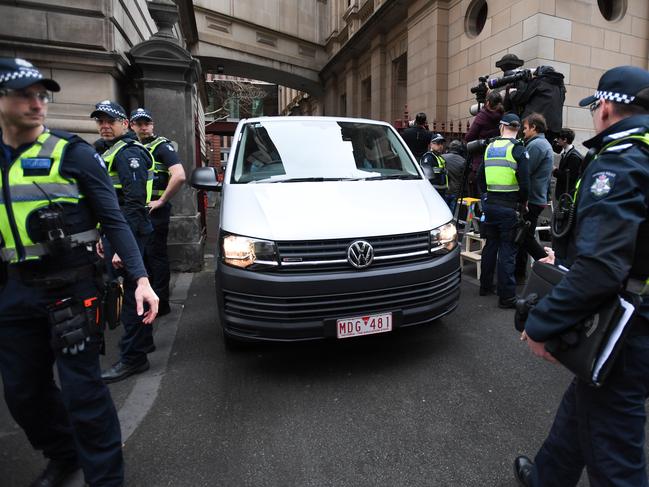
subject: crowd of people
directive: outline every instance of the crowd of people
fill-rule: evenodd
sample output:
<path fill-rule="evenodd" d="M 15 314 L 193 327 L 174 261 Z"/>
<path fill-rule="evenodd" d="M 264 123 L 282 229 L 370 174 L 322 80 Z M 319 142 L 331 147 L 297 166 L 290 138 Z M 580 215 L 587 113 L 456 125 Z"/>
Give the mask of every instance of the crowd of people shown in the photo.
<path fill-rule="evenodd" d="M 500 308 L 517 308 L 516 318 L 522 332 L 520 338 L 535 356 L 559 364 L 549 341 L 561 339 L 564 347 L 575 347 L 575 328 L 598 314 L 603 303 L 624 298 L 634 311 L 623 330 L 620 352 L 611 355 L 611 371 L 604 382 L 595 384 L 588 378 L 576 376 L 565 392 L 550 432 L 534 459 L 521 455 L 514 459 L 514 474 L 520 485 L 528 487 L 576 486 L 585 468 L 591 486 L 649 486 L 644 451 L 645 403 L 649 395 L 649 210 L 649 72 L 638 67 L 624 66 L 605 71 L 594 94 L 581 100 L 580 106 L 589 108 L 596 134 L 583 145 L 590 150 L 585 157 L 573 144 L 576 135 L 571 128 L 557 128 L 557 113 L 552 113 L 551 130 L 544 115 L 527 107 L 522 115 L 505 110 L 501 93 L 492 90 L 466 135 L 465 142 L 486 138 L 484 149 L 467 157 L 468 184 L 455 192 L 480 198 L 482 211 L 480 234 L 487 241 L 483 249 L 479 295 L 497 294 Z M 525 280 L 529 256 L 546 264 L 562 266 L 566 273 L 546 296 L 529 295 L 533 302 L 530 312 L 522 313 L 515 286 Z M 429 151 L 419 158 L 425 174 L 443 198 L 449 194 L 448 159 L 443 159 L 440 134 L 432 134 Z M 552 223 L 553 236 L 550 246 L 542 247 L 533 235 L 540 217 L 554 202 L 561 217 Z M 560 76 L 554 76 L 534 106 L 549 96 L 565 96 Z"/>
<path fill-rule="evenodd" d="M 80 467 L 89 486 L 121 486 L 125 482 L 119 421 L 107 385 L 149 369 L 148 354 L 156 351 L 151 326 L 156 317 L 169 312 L 169 266 L 166 248 L 172 198 L 186 178 L 173 141 L 155 134 L 153 114 L 142 106 L 128 114 L 120 104 L 110 100 L 98 102 L 89 116 L 95 120 L 100 139 L 92 146 L 75 134 L 47 128 L 46 118 L 50 92 L 60 92 L 60 86 L 23 58 L 0 58 L 0 369 L 8 409 L 35 449 L 43 451 L 49 462 L 33 486 L 57 486 Z M 533 461 L 525 456 L 516 457 L 513 470 L 521 486 L 576 486 L 585 467 L 592 485 L 649 486 L 644 453 L 645 403 L 649 393 L 649 71 L 626 65 L 608 70 L 599 81 L 597 92 L 579 102 L 590 109 L 596 134 L 583 145 L 591 150 L 585 158 L 573 145 L 575 134 L 569 127 L 550 131 L 544 115 L 534 111 L 522 115 L 505 111 L 502 94 L 492 91 L 463 141 L 451 140 L 446 148 L 445 136 L 428 131 L 426 115 L 420 112 L 403 137 L 435 189 L 454 211 L 458 194 L 480 198 L 484 217 L 480 230 L 485 239 L 479 295 L 497 294 L 499 308 L 514 308 L 516 303 L 516 254 L 520 255 L 520 273 L 527 269 L 527 255 L 550 264 L 562 262 L 569 272 L 526 316 L 520 338 L 535 356 L 557 362 L 544 344 L 596 312 L 599 303 L 625 292 L 635 307 L 621 354 L 601 388 L 576 377 L 566 391 L 550 433 Z M 102 373 L 98 359 L 104 348 L 103 329 L 106 319 L 106 291 L 123 282 L 122 332 L 119 361 Z M 554 201 L 567 199 L 572 205 L 565 229 L 543 250 L 533 234 L 542 213 Z M 488 138 L 481 152 L 467 155 L 464 142 Z M 53 366 L 58 370 L 58 387 L 54 381 Z M 551 191 L 552 175 L 556 178 L 555 191 Z"/>

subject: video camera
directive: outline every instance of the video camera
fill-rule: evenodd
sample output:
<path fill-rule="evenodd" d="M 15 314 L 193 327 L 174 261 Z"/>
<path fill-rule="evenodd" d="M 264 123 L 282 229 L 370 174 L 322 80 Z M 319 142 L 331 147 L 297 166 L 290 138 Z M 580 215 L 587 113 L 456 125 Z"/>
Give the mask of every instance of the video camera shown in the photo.
<path fill-rule="evenodd" d="M 488 145 L 492 142 L 498 137 L 486 139 L 478 139 L 470 142 L 466 144 L 467 155 L 472 156 L 479 153 L 483 153 Z"/>
<path fill-rule="evenodd" d="M 512 70 L 506 71 L 502 77 L 494 78 L 490 79 L 488 75 L 477 78 L 479 82 L 476 86 L 470 88 L 471 93 L 475 94 L 477 103 L 471 106 L 469 111 L 472 116 L 476 116 L 486 101 L 486 95 L 490 89 L 497 89 L 507 85 L 513 84 L 519 81 L 529 81 L 534 77 L 539 68 L 532 69 L 524 68 L 518 68 Z"/>

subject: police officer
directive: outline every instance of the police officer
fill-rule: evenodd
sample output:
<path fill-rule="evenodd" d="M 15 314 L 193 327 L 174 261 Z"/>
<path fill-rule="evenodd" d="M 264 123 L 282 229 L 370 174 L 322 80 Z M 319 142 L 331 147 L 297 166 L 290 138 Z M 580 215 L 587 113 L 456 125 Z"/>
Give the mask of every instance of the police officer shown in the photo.
<path fill-rule="evenodd" d="M 482 208 L 486 219 L 481 225 L 481 233 L 487 240 L 482 252 L 482 270 L 480 280 L 480 296 L 493 293 L 493 280 L 497 262 L 498 275 L 497 282 L 498 306 L 502 308 L 514 308 L 516 300 L 515 292 L 516 284 L 514 273 L 517 249 L 514 239 L 514 230 L 518 220 L 517 211 L 523 211 L 527 201 L 529 184 L 527 163 L 528 155 L 522 143 L 515 138 L 522 123 L 516 114 L 504 114 L 499 124 L 501 136 L 489 144 L 485 150 L 484 161 L 478 169 L 478 183 L 482 197 Z"/>
<path fill-rule="evenodd" d="M 427 123 L 427 117 L 425 113 L 421 112 L 415 116 L 414 126 L 408 128 L 403 132 L 402 137 L 413 154 L 418 162 L 428 149 L 432 137 L 432 133 L 428 130 Z"/>
<path fill-rule="evenodd" d="M 170 275 L 167 244 L 171 210 L 170 200 L 179 190 L 186 180 L 185 171 L 170 140 L 164 137 L 154 135 L 154 123 L 150 112 L 143 108 L 138 108 L 131 113 L 130 120 L 130 127 L 136 134 L 139 140 L 150 152 L 154 160 L 154 175 L 152 197 L 148 206 L 154 230 L 153 235 L 145 249 L 145 264 L 150 275 L 153 288 L 160 299 L 159 311 L 158 315 L 162 316 L 170 312 L 169 301 L 169 285 Z"/>
<path fill-rule="evenodd" d="M 442 156 L 445 139 L 441 134 L 436 133 L 432 135 L 428 151 L 421 157 L 420 163 L 427 174 L 431 183 L 435 188 L 442 198 L 446 200 L 446 194 L 448 187 L 448 177 L 446 169 L 446 162 Z"/>
<path fill-rule="evenodd" d="M 153 230 L 146 206 L 151 196 L 153 177 L 153 162 L 149 153 L 143 145 L 133 138 L 133 134 L 128 131 L 128 120 L 124 109 L 117 103 L 107 100 L 97 104 L 90 116 L 96 120 L 99 133 L 107 147 L 102 156 L 116 191 L 121 210 L 135 237 L 141 256 Z M 136 312 L 134 296 L 135 284 L 127 275 L 124 284 L 124 298 L 121 316 L 124 332 L 120 342 L 120 359 L 109 369 L 103 372 L 102 377 L 106 383 L 119 381 L 131 375 L 145 371 L 149 368 L 147 354 L 155 349 L 153 342 L 152 327 L 142 325 L 142 319 Z M 118 276 L 118 270 L 123 267 L 119 253 L 115 253 L 111 247 L 102 241 L 109 271 L 114 279 Z"/>
<path fill-rule="evenodd" d="M 598 304 L 608 301 L 625 288 L 637 304 L 623 349 L 605 383 L 597 389 L 575 377 L 564 395 L 550 433 L 532 463 L 527 457 L 518 457 L 514 464 L 516 477 L 523 486 L 576 486 L 585 466 L 591 486 L 641 487 L 649 485 L 644 452 L 645 402 L 649 394 L 649 223 L 649 72 L 638 67 L 622 66 L 607 71 L 601 76 L 596 93 L 580 101 L 581 106 L 589 105 L 596 133 L 594 137 L 584 143 L 596 155 L 581 178 L 576 195 L 576 217 L 565 238 L 567 242 L 562 251 L 557 250 L 557 257 L 565 258 L 571 269 L 561 282 L 530 312 L 521 339 L 525 340 L 534 355 L 553 361 L 553 357 L 544 349 L 544 342 L 564 332 L 597 311 Z"/>
<path fill-rule="evenodd" d="M 34 448 L 42 451 L 50 463 L 32 486 L 59 486 L 80 465 L 90 486 L 120 486 L 124 483 L 120 428 L 115 408 L 107 388 L 100 379 L 99 355 L 102 339 L 96 314 L 100 293 L 102 263 L 94 251 L 98 224 L 122 257 L 126 270 L 137 285 L 136 294 L 137 309 L 145 324 L 151 324 L 157 312 L 157 299 L 150 285 L 135 241 L 121 212 L 103 162 L 90 146 L 77 136 L 61 131 L 48 129 L 43 125 L 51 92 L 61 90 L 57 82 L 46 78 L 30 63 L 22 59 L 0 58 L 0 254 L 2 261 L 0 289 L 0 366 L 8 408 Z M 60 389 L 54 384 L 53 363 L 57 366 Z M 149 310 L 143 314 L 143 301 L 149 304 Z"/>

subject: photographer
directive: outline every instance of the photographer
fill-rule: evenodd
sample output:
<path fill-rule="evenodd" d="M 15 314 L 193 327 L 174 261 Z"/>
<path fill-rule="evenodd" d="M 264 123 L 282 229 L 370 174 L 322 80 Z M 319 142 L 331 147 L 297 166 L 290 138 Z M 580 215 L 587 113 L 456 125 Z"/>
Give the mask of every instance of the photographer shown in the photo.
<path fill-rule="evenodd" d="M 487 94 L 485 104 L 477 114 L 468 131 L 465 136 L 465 141 L 469 142 L 481 139 L 486 139 L 500 136 L 499 123 L 503 114 L 503 100 L 501 94 L 497 91 L 492 91 Z M 473 155 L 468 181 L 468 195 L 472 197 L 479 197 L 477 178 L 478 169 L 483 162 L 483 153 L 479 152 Z"/>
<path fill-rule="evenodd" d="M 528 195 L 529 181 L 527 165 L 528 155 L 521 142 L 517 140 L 516 136 L 521 125 L 520 119 L 514 114 L 505 114 L 500 121 L 500 136 L 489 144 L 484 153 L 484 163 L 479 167 L 478 180 L 482 196 L 485 220 L 481 225 L 481 233 L 486 239 L 486 244 L 482 252 L 482 271 L 480 281 L 480 295 L 484 296 L 493 293 L 493 280 L 497 262 L 498 276 L 497 281 L 498 307 L 503 308 L 514 308 L 516 301 L 516 284 L 514 275 L 517 246 L 514 241 L 514 231 L 518 221 L 517 211 L 525 207 Z"/>
<path fill-rule="evenodd" d="M 540 113 L 545 117 L 547 125 L 546 134 L 548 140 L 554 140 L 558 135 L 562 127 L 562 111 L 566 92 L 563 74 L 556 72 L 552 66 L 540 66 L 533 71 L 523 69 L 505 74 L 519 75 L 517 80 L 508 88 L 504 101 L 504 110 L 516 112 L 522 120 L 533 113 Z"/>

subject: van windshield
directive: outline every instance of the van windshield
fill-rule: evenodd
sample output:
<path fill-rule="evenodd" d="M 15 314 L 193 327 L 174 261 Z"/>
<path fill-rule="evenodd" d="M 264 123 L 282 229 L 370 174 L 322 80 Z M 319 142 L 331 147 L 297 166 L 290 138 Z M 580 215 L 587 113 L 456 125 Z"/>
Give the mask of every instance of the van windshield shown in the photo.
<path fill-rule="evenodd" d="M 268 119 L 247 124 L 242 128 L 232 171 L 231 182 L 236 184 L 342 180 L 421 179 L 420 174 L 392 127 L 379 124 L 330 120 L 297 120 L 293 121 Z"/>

